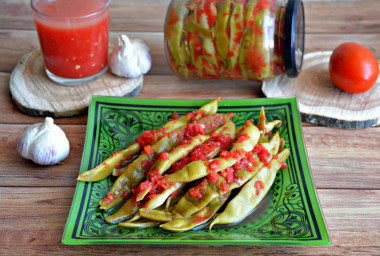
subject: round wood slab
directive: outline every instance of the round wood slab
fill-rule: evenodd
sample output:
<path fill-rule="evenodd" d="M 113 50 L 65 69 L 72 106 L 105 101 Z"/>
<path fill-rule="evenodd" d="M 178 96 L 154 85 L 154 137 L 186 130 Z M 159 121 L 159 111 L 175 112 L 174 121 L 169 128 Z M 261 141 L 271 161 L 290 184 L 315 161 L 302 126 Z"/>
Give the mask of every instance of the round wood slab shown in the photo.
<path fill-rule="evenodd" d="M 10 78 L 10 92 L 13 100 L 21 110 L 28 115 L 39 116 L 65 117 L 85 113 L 93 95 L 118 96 L 136 96 L 142 87 L 143 81 L 143 75 L 137 78 L 127 79 L 113 75 L 109 70 L 99 79 L 91 83 L 79 86 L 66 86 L 57 84 L 50 80 L 46 75 L 41 52 L 40 50 L 35 50 L 24 55 L 13 71 Z"/>
<path fill-rule="evenodd" d="M 303 120 L 310 123 L 332 127 L 351 129 L 366 128 L 380 124 L 380 76 L 375 84 L 369 91 L 359 94 L 351 94 L 343 91 L 334 86 L 330 78 L 328 70 L 330 56 L 332 52 L 317 52 L 306 54 L 304 58 L 303 68 L 301 74 L 296 78 L 289 78 L 285 76 L 280 76 L 270 81 L 264 82 L 262 88 L 263 93 L 268 97 L 296 97 Z"/>

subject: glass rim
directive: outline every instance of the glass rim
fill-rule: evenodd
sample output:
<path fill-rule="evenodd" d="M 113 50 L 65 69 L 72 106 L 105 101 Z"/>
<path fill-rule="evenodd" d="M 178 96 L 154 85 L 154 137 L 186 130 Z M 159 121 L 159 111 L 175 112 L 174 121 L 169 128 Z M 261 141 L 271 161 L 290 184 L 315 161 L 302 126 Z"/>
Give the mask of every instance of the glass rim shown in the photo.
<path fill-rule="evenodd" d="M 30 0 L 30 5 L 33 11 L 42 16 L 52 18 L 59 20 L 65 20 L 76 19 L 80 19 L 89 18 L 101 12 L 109 6 L 111 0 L 106 0 L 106 3 L 99 9 L 89 14 L 77 16 L 67 17 L 59 17 L 47 14 L 37 9 L 34 5 L 38 0 Z"/>

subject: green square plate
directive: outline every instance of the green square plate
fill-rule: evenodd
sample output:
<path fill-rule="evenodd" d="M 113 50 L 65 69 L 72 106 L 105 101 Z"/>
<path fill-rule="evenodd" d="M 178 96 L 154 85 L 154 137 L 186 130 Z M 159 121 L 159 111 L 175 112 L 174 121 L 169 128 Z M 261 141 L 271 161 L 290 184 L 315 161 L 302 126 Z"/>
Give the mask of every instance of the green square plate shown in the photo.
<path fill-rule="evenodd" d="M 234 226 L 226 227 L 214 227 L 211 231 L 207 229 L 177 233 L 163 230 L 158 227 L 143 229 L 128 229 L 106 223 L 103 219 L 106 213 L 99 210 L 98 202 L 105 197 L 112 185 L 112 177 L 93 183 L 78 182 L 62 240 L 64 244 L 78 245 L 91 244 L 230 244 L 260 245 L 269 244 L 316 246 L 329 245 L 330 241 L 314 185 L 304 145 L 300 116 L 295 98 L 269 99 L 224 100 L 219 103 L 219 112 L 232 112 L 241 118 L 232 119 L 238 126 L 243 124 L 245 120 L 252 119 L 258 120 L 260 109 L 264 105 L 266 114 L 268 120 L 280 119 L 284 124 L 279 128 L 280 136 L 286 140 L 286 147 L 290 149 L 291 154 L 287 161 L 288 168 L 279 172 L 270 192 L 256 210 L 242 222 Z M 93 98 L 89 107 L 87 129 L 84 150 L 80 172 L 91 169 L 99 164 L 115 151 L 121 150 L 133 142 L 143 130 L 160 128 L 171 116 L 174 110 L 180 115 L 192 111 L 209 102 L 204 100 L 175 100 L 137 99 L 99 96 Z"/>

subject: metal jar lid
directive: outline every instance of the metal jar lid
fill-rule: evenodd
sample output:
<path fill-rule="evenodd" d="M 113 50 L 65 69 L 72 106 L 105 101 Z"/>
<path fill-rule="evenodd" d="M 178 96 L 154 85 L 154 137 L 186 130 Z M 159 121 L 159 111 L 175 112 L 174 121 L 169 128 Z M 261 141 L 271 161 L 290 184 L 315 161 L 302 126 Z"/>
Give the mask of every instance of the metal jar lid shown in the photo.
<path fill-rule="evenodd" d="M 300 72 L 302 68 L 303 58 L 304 53 L 305 33 L 305 25 L 304 8 L 302 0 L 289 0 L 286 6 L 285 12 L 284 29 L 284 55 L 286 74 L 290 77 L 296 77 Z"/>

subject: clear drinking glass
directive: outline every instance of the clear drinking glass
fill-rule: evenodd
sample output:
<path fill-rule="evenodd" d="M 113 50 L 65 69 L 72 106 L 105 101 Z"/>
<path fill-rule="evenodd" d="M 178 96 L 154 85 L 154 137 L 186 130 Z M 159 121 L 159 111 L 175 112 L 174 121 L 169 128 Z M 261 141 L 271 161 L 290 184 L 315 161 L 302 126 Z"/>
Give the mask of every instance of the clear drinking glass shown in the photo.
<path fill-rule="evenodd" d="M 108 53 L 109 21 L 109 6 L 110 0 L 31 0 L 31 4 L 35 24 L 37 31 L 42 52 L 47 76 L 56 83 L 72 86 L 86 84 L 99 78 L 107 71 Z"/>

